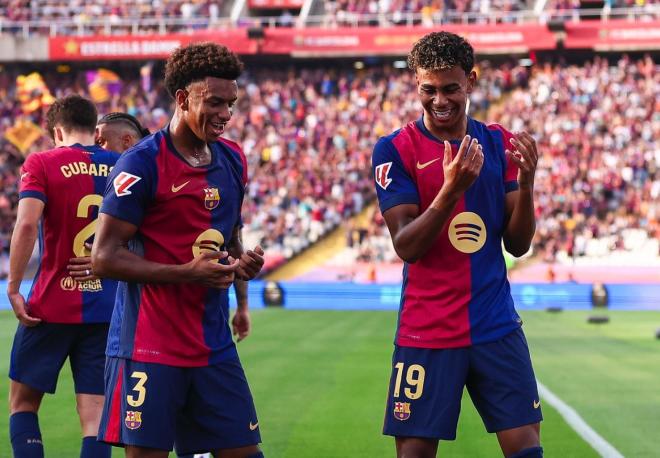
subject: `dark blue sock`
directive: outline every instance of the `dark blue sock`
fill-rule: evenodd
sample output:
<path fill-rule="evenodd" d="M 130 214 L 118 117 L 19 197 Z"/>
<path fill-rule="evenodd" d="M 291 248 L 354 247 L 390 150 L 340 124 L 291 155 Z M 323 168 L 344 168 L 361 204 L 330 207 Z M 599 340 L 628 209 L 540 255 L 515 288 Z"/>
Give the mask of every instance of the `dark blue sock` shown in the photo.
<path fill-rule="evenodd" d="M 543 458 L 543 448 L 539 446 L 537 447 L 533 447 L 524 449 L 513 455 L 507 458 Z"/>
<path fill-rule="evenodd" d="M 194 454 L 190 454 L 182 455 L 177 454 L 177 458 L 194 458 Z"/>
<path fill-rule="evenodd" d="M 111 446 L 102 442 L 98 442 L 96 436 L 88 436 L 83 438 L 82 443 L 80 458 L 111 458 Z"/>
<path fill-rule="evenodd" d="M 259 452 L 250 455 L 246 458 L 265 458 L 262 451 L 259 451 Z"/>
<path fill-rule="evenodd" d="M 37 414 L 32 412 L 19 412 L 10 416 L 9 422 L 10 436 L 14 458 L 44 458 L 44 452 L 41 433 L 39 427 Z"/>

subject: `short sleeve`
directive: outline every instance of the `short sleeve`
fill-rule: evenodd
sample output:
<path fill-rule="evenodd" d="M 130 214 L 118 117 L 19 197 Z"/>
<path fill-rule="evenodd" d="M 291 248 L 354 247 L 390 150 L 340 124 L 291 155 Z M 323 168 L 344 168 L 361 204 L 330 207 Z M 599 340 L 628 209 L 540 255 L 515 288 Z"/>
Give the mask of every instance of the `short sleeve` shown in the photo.
<path fill-rule="evenodd" d="M 21 169 L 21 174 L 19 192 L 19 198 L 33 197 L 47 203 L 47 176 L 44 165 L 39 153 L 33 153 L 28 156 Z"/>
<path fill-rule="evenodd" d="M 157 174 L 155 162 L 148 154 L 140 154 L 142 150 L 134 150 L 122 155 L 114 167 L 108 179 L 101 208 L 101 212 L 138 226 L 141 224 L 147 207 L 153 198 L 157 185 Z"/>
<path fill-rule="evenodd" d="M 513 134 L 498 124 L 494 124 L 489 127 L 494 128 L 502 134 L 504 163 L 505 161 L 503 181 L 506 193 L 513 191 L 518 190 L 518 183 L 517 179 L 518 175 L 518 167 L 506 154 L 506 150 L 514 151 L 515 147 L 511 143 L 511 139 L 516 138 Z"/>
<path fill-rule="evenodd" d="M 395 206 L 405 204 L 414 204 L 419 205 L 420 200 L 416 185 L 406 170 L 398 152 L 389 139 L 385 137 L 380 139 L 375 146 L 372 155 L 372 170 L 381 213 Z"/>

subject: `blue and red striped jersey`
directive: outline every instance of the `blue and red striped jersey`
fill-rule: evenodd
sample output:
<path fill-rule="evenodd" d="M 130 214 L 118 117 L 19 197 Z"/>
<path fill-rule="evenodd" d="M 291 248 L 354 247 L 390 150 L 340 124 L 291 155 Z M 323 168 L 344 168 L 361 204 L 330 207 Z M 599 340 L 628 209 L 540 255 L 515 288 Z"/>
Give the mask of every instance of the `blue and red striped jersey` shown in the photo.
<path fill-rule="evenodd" d="M 102 279 L 78 282 L 69 275 L 66 267 L 70 258 L 78 256 L 89 256 L 89 251 L 84 247 L 85 242 L 92 242 L 99 210 L 108 175 L 119 157 L 119 153 L 108 151 L 96 146 L 84 146 L 76 144 L 29 155 L 22 167 L 19 198 L 35 198 L 43 201 L 45 205 L 39 228 L 39 267 L 27 300 L 31 315 L 52 323 L 101 323 L 110 321 L 117 285 L 117 281 Z"/>
<path fill-rule="evenodd" d="M 505 149 L 514 150 L 509 142 L 513 135 L 498 125 L 486 125 L 468 117 L 468 134 L 479 141 L 483 148 L 484 162 L 480 175 L 459 201 L 449 220 L 425 255 L 415 263 L 404 263 L 403 282 L 396 341 L 401 346 L 428 348 L 455 348 L 496 340 L 520 326 L 520 319 L 514 307 L 502 251 L 502 238 L 506 223 L 505 194 L 517 189 L 517 166 L 505 157 Z M 421 118 L 378 140 L 373 152 L 372 164 L 381 213 L 400 204 L 417 204 L 421 214 L 429 207 L 444 182 L 443 166 L 444 144 L 429 132 Z M 452 141 L 453 157 L 457 152 L 461 141 Z"/>
<path fill-rule="evenodd" d="M 212 159 L 208 166 L 192 167 L 175 149 L 167 127 L 148 137 L 122 155 L 109 179 L 101 211 L 137 226 L 136 236 L 129 242 L 129 249 L 149 261 L 165 264 L 178 265 L 187 263 L 205 250 L 225 250 L 225 241 L 230 239 L 235 228 L 240 225 L 240 213 L 247 177 L 246 158 L 237 144 L 221 138 L 211 145 Z M 108 339 L 107 355 L 183 367 L 212 365 L 236 354 L 229 326 L 228 291 L 191 284 L 143 284 L 120 281 Z"/>

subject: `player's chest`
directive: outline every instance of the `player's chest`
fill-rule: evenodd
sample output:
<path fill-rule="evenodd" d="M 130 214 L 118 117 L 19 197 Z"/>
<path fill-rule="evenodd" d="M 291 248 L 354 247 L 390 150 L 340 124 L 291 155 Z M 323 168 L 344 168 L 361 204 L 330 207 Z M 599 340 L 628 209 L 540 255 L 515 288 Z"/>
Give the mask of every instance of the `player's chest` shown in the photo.
<path fill-rule="evenodd" d="M 416 148 L 413 160 L 408 164 L 408 168 L 415 181 L 422 203 L 430 203 L 441 189 L 445 180 L 445 174 L 459 173 L 458 169 L 466 165 L 454 162 L 452 166 L 453 170 L 446 170 L 443 164 L 444 146 L 436 142 L 425 142 Z M 503 193 L 503 180 L 504 172 L 502 159 L 492 144 L 483 143 L 484 162 L 477 178 L 467 192 L 482 192 L 484 198 L 496 196 Z M 452 160 L 459 154 L 459 145 L 452 142 Z M 468 162 L 469 158 L 461 156 L 458 161 Z"/>
<path fill-rule="evenodd" d="M 159 213 L 187 224 L 204 226 L 214 222 L 224 221 L 230 226 L 234 225 L 240 211 L 241 193 L 241 182 L 226 164 L 216 164 L 207 168 L 179 167 L 163 167 L 159 169 L 158 183 L 151 213 Z"/>

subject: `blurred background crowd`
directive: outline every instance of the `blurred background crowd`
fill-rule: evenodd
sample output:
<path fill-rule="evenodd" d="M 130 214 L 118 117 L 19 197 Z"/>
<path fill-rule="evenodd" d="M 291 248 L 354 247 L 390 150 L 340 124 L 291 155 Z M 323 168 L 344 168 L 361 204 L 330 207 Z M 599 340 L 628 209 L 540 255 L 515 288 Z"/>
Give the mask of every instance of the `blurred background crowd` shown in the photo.
<path fill-rule="evenodd" d="M 611 64 L 599 57 L 580 67 L 563 64 L 520 65 L 507 63 L 480 62 L 478 87 L 471 96 L 471 114 L 481 120 L 500 123 L 513 131 L 527 130 L 536 137 L 541 155 L 536 181 L 537 231 L 533 252 L 546 261 L 600 255 L 614 250 L 658 256 L 660 201 L 660 112 L 660 71 L 649 57 L 633 60 L 626 57 Z M 413 75 L 406 69 L 396 68 L 390 64 L 356 70 L 352 67 L 301 67 L 278 71 L 251 66 L 239 82 L 239 100 L 225 135 L 242 145 L 249 161 L 249 182 L 243 214 L 246 244 L 261 243 L 267 249 L 269 269 L 294 256 L 343 223 L 348 247 L 344 254 L 347 262 L 396 262 L 382 217 L 373 205 L 375 194 L 369 161 L 376 139 L 421 116 Z M 121 75 L 106 69 L 54 67 L 30 74 L 6 69 L 0 75 L 0 242 L 4 256 L 0 275 L 6 268 L 6 256 L 16 209 L 20 165 L 29 153 L 52 147 L 42 127 L 49 100 L 73 92 L 86 94 L 96 101 L 101 115 L 113 111 L 125 111 L 137 117 L 153 131 L 167 124 L 172 102 L 163 87 L 158 68 L 148 65 L 123 69 Z M 365 209 L 367 213 L 360 223 L 348 220 Z"/>

